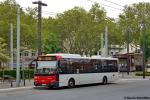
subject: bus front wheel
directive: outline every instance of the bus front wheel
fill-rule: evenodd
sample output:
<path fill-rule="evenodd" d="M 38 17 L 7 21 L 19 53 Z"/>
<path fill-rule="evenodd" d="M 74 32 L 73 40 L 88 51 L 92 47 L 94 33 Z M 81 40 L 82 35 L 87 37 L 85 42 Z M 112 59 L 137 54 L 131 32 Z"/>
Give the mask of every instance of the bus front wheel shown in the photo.
<path fill-rule="evenodd" d="M 74 79 L 70 79 L 68 82 L 68 87 L 70 88 L 74 88 L 75 86 L 75 80 Z"/>

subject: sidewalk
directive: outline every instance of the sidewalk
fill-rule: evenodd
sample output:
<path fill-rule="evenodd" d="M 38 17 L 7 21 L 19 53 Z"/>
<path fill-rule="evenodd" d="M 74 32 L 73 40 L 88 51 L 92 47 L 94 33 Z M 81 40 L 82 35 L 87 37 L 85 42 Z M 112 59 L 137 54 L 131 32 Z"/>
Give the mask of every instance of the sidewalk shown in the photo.
<path fill-rule="evenodd" d="M 137 72 L 130 72 L 128 76 L 127 73 L 128 72 L 120 72 L 119 78 L 120 77 L 122 79 L 143 79 L 143 76 L 136 76 L 135 73 Z M 150 76 L 145 76 L 145 79 L 150 79 Z"/>
<path fill-rule="evenodd" d="M 0 83 L 0 90 L 7 89 L 11 88 L 9 89 L 14 88 L 28 87 L 33 87 L 34 86 L 33 81 L 34 80 L 27 80 L 29 79 L 25 80 L 25 84 L 24 83 L 23 79 L 22 81 L 21 79 L 20 86 L 18 87 L 16 86 L 16 82 L 12 82 L 12 83 L 7 81 L 1 82 Z"/>

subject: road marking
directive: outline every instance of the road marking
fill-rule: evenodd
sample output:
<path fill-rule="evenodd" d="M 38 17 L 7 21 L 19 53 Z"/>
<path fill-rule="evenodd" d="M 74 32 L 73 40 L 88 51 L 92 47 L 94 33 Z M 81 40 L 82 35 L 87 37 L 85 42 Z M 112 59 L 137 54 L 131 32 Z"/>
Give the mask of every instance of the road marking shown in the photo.
<path fill-rule="evenodd" d="M 22 87 L 10 88 L 0 89 L 0 92 L 7 91 L 17 90 L 26 89 L 31 89 L 35 87 L 33 86 L 29 86 L 27 87 Z"/>

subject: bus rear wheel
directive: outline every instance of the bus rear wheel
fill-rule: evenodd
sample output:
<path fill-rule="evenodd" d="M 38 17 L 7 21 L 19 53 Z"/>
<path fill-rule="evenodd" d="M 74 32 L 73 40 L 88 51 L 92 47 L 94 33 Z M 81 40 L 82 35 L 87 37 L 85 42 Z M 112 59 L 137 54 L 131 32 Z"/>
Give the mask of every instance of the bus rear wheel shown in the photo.
<path fill-rule="evenodd" d="M 103 78 L 102 84 L 105 85 L 107 84 L 107 77 L 105 75 Z"/>
<path fill-rule="evenodd" d="M 70 79 L 68 82 L 68 87 L 70 88 L 74 88 L 75 86 L 75 80 L 74 79 Z"/>

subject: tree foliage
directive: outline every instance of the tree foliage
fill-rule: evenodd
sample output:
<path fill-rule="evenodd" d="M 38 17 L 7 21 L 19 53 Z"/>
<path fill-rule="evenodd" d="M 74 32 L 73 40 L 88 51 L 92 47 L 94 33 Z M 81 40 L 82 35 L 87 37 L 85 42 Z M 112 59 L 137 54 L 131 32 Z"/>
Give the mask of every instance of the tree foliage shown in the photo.
<path fill-rule="evenodd" d="M 15 0 L 7 0 L 5 1 L 0 3 L 0 37 L 1 37 L 5 39 L 7 44 L 9 44 L 10 36 L 10 25 L 12 22 L 14 29 L 14 45 L 16 48 L 16 32 L 17 28 L 16 24 L 17 12 L 18 5 Z M 32 48 L 32 47 L 36 48 L 37 40 L 37 29 L 36 25 L 37 23 L 35 15 L 36 15 L 36 9 L 33 9 L 30 8 L 26 9 L 26 13 L 22 8 L 21 11 L 21 46 L 25 46 L 26 43 L 26 46 Z M 7 48 L 9 48 L 8 46 Z"/>
<path fill-rule="evenodd" d="M 120 15 L 119 22 L 118 21 L 120 28 L 123 31 L 127 29 L 129 30 L 130 36 L 130 43 L 132 43 L 136 45 L 140 45 L 141 47 L 142 43 L 141 45 L 142 37 L 142 33 L 140 29 L 141 27 L 140 28 L 140 24 L 143 20 L 146 24 L 146 29 L 145 33 L 147 38 L 146 39 L 146 44 L 147 42 L 146 47 L 147 47 L 146 50 L 146 58 L 150 57 L 149 49 L 150 49 L 149 47 L 150 43 L 149 45 L 150 38 L 149 40 L 150 28 L 150 15 L 149 17 L 150 13 L 150 3 L 146 3 L 142 2 L 143 3 L 134 4 L 125 7 L 122 14 Z"/>
<path fill-rule="evenodd" d="M 103 8 L 100 8 L 100 7 L 97 3 L 93 5 L 89 12 L 80 7 L 76 7 L 70 10 L 66 11 L 62 14 L 59 14 L 57 17 L 58 21 L 59 19 L 58 27 L 60 31 L 61 42 L 63 42 L 62 44 L 62 48 L 64 52 L 73 53 L 78 53 L 82 54 L 83 52 L 93 54 L 98 50 L 100 49 L 100 38 L 101 34 L 104 30 L 104 25 L 106 17 L 106 16 L 105 12 Z"/>
<path fill-rule="evenodd" d="M 6 48 L 7 44 L 5 42 L 3 38 L 0 38 L 0 62 L 7 62 L 9 58 L 8 55 L 8 50 Z"/>

